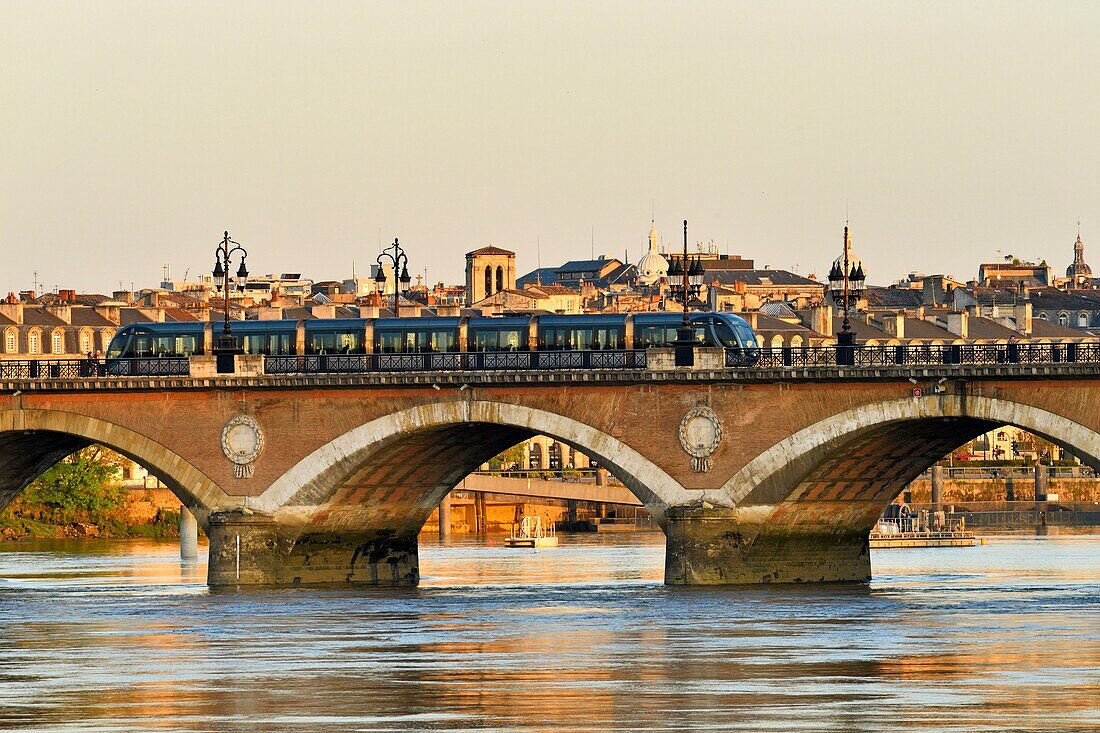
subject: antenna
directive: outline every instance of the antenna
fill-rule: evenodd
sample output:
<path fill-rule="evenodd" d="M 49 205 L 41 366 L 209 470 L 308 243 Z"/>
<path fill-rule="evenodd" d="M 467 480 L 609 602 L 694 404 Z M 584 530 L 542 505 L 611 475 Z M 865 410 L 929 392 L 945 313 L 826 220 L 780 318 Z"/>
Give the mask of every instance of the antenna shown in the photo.
<path fill-rule="evenodd" d="M 592 224 L 590 232 L 590 259 L 593 260 L 595 259 L 594 254 L 594 225 Z"/>

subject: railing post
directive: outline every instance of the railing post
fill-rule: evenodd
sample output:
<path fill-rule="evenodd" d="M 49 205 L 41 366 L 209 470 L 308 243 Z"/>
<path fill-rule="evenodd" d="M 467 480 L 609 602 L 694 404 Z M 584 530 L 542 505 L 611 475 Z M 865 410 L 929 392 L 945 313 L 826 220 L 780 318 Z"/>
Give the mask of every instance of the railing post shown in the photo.
<path fill-rule="evenodd" d="M 30 360 L 29 365 L 29 375 L 31 379 L 35 379 L 39 377 L 39 365 L 38 360 Z"/>
<path fill-rule="evenodd" d="M 1070 343 L 1066 345 L 1066 362 L 1071 363 L 1077 363 L 1077 343 Z"/>
<path fill-rule="evenodd" d="M 1009 363 L 1018 363 L 1019 359 L 1019 348 L 1018 344 L 1010 342 L 1007 346 L 1007 358 Z"/>
<path fill-rule="evenodd" d="M 789 346 L 783 346 L 782 351 L 783 364 L 786 368 L 792 366 L 792 348 Z"/>

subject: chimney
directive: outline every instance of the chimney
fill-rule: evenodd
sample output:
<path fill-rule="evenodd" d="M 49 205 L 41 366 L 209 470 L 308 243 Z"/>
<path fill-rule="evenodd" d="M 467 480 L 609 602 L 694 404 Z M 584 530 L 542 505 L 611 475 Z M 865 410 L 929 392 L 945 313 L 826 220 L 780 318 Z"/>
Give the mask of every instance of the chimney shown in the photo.
<path fill-rule="evenodd" d="M 136 310 L 152 320 L 153 322 L 161 323 L 165 322 L 165 310 L 161 308 L 138 307 Z"/>
<path fill-rule="evenodd" d="M 947 314 L 946 321 L 946 330 L 964 339 L 968 338 L 968 325 L 969 315 L 965 310 L 960 312 L 951 312 Z"/>
<path fill-rule="evenodd" d="M 460 314 L 460 307 L 456 305 L 441 305 L 434 308 L 438 317 L 458 317 Z"/>
<path fill-rule="evenodd" d="M 47 305 L 46 310 L 53 315 L 67 324 L 72 324 L 71 306 L 66 303 L 59 302 L 48 306 Z"/>
<path fill-rule="evenodd" d="M 1014 307 L 1014 317 L 1016 328 L 1014 329 L 1024 336 L 1028 337 L 1032 337 L 1032 304 L 1029 300 L 1025 302 L 1017 303 Z"/>
<path fill-rule="evenodd" d="M 313 317 L 317 319 L 336 319 L 336 306 L 332 304 L 315 304 L 310 307 L 310 312 Z"/>
<path fill-rule="evenodd" d="M 826 304 L 815 306 L 811 309 L 811 322 L 810 327 L 815 331 L 825 336 L 834 336 L 833 331 L 832 308 Z"/>
<path fill-rule="evenodd" d="M 120 325 L 120 307 L 115 305 L 98 305 L 94 306 L 95 313 L 96 312 L 107 320 L 116 325 Z"/>
<path fill-rule="evenodd" d="M 360 306 L 358 310 L 359 312 L 359 317 L 365 319 L 375 319 L 379 318 L 379 307 L 375 305 L 370 305 L 366 306 Z"/>
<path fill-rule="evenodd" d="M 892 313 L 883 315 L 883 330 L 889 335 L 894 338 L 901 339 L 905 339 L 905 321 L 906 317 L 904 313 Z"/>
<path fill-rule="evenodd" d="M 261 307 L 256 309 L 257 315 L 257 320 L 265 321 L 282 320 L 283 316 L 283 308 L 278 306 Z"/>
<path fill-rule="evenodd" d="M 24 320 L 23 313 L 24 304 L 21 302 L 10 303 L 12 302 L 0 302 L 0 314 L 17 324 L 23 324 Z"/>

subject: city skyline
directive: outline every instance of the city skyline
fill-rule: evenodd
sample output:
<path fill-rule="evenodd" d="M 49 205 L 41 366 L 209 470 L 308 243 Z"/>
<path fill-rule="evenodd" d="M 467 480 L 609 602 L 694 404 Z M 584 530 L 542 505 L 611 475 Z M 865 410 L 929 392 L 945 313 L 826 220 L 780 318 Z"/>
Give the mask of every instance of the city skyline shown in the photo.
<path fill-rule="evenodd" d="M 0 284 L 4 291 L 29 289 L 36 269 L 43 289 L 97 290 L 155 282 L 164 263 L 178 276 L 210 270 L 214 246 L 225 228 L 250 249 L 250 270 L 338 277 L 368 266 L 381 245 L 398 236 L 409 251 L 411 272 L 450 283 L 462 282 L 462 253 L 491 242 L 518 252 L 519 270 L 601 254 L 638 259 L 653 215 L 666 242 L 678 242 L 680 220 L 690 219 L 692 236 L 775 268 L 822 276 L 838 250 L 845 217 L 874 284 L 889 284 L 913 270 L 967 277 L 1000 256 L 1045 259 L 1058 271 L 1070 262 L 1078 218 L 1086 248 L 1095 237 L 1100 181 L 1092 171 L 1100 150 L 1090 122 L 1100 112 L 1090 42 L 1100 10 L 1066 3 L 1007 7 L 934 5 L 698 4 L 686 9 L 658 4 L 569 4 L 521 11 L 495 2 L 463 7 L 331 4 L 318 7 L 196 4 L 169 10 L 125 2 L 98 4 L 7 5 L 0 9 L 0 80 L 6 93 L 5 192 L 0 199 L 0 237 L 11 253 Z"/>

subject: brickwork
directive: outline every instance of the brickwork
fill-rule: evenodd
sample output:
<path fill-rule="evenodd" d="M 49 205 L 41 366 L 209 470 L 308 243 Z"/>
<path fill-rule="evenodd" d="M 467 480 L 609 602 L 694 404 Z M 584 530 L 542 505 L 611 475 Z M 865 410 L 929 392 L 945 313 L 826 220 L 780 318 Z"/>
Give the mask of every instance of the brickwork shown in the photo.
<path fill-rule="evenodd" d="M 997 424 L 1010 423 L 1056 441 L 1091 465 L 1100 468 L 1100 381 L 1080 375 L 1057 379 L 976 375 L 939 384 L 923 370 L 917 382 L 925 396 L 913 397 L 914 384 L 899 373 L 817 381 L 787 379 L 771 381 L 718 378 L 717 373 L 671 374 L 665 379 L 539 379 L 506 375 L 466 387 L 455 378 L 427 381 L 417 377 L 395 384 L 355 380 L 133 380 L 108 389 L 41 389 L 0 394 L 0 474 L 9 497 L 54 460 L 90 441 L 104 443 L 144 464 L 190 506 L 205 525 L 208 514 L 243 508 L 273 517 L 280 542 L 293 543 L 307 536 L 389 532 L 404 542 L 414 535 L 442 495 L 468 472 L 503 449 L 537 433 L 549 435 L 592 456 L 618 476 L 663 524 L 667 508 L 700 502 L 734 509 L 739 532 L 751 548 L 741 559 L 764 577 L 794 576 L 763 561 L 810 545 L 790 537 L 843 538 L 842 546 L 869 527 L 880 508 L 929 465 L 957 445 Z M 685 413 L 702 403 L 722 420 L 724 434 L 707 472 L 696 472 L 679 442 L 678 427 Z M 220 445 L 225 422 L 242 414 L 257 420 L 267 441 L 250 477 L 237 478 Z M 835 579 L 860 576 L 860 568 L 838 572 Z M 802 567 L 797 577 L 817 579 L 812 568 Z M 402 572 L 402 579 L 414 574 L 415 557 Z"/>

